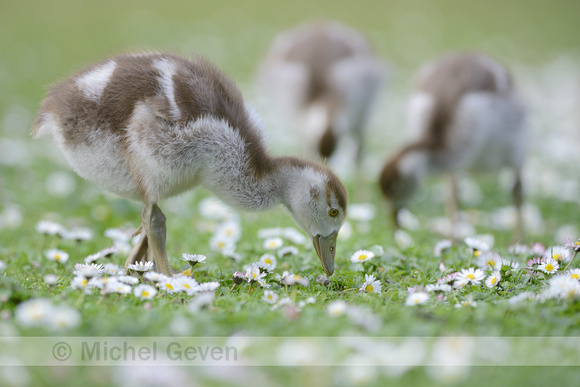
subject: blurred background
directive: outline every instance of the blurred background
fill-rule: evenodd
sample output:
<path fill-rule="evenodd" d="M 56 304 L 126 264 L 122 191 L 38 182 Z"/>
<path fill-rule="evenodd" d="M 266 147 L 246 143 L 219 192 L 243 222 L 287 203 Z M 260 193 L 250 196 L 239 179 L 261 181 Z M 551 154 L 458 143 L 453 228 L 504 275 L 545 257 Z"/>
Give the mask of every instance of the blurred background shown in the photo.
<path fill-rule="evenodd" d="M 210 2 L 190 1 L 29 1 L 2 1 L 0 6 L 0 208 L 2 227 L 8 230 L 20 225 L 33 210 L 32 201 L 40 206 L 45 197 L 67 198 L 71 207 L 79 200 L 72 193 L 85 183 L 72 174 L 50 141 L 31 141 L 28 134 L 34 114 L 49 85 L 63 79 L 89 63 L 124 51 L 141 50 L 166 50 L 185 55 L 202 54 L 225 70 L 239 85 L 248 101 L 254 104 L 264 118 L 274 153 L 293 153 L 292 144 L 279 140 L 276 119 L 255 86 L 257 70 L 273 38 L 281 31 L 311 20 L 335 20 L 360 30 L 370 41 L 379 56 L 389 64 L 389 77 L 369 126 L 368 152 L 365 156 L 365 179 L 374 182 L 383 162 L 407 137 L 404 110 L 411 88 L 413 74 L 422 63 L 451 50 L 480 50 L 488 53 L 511 69 L 530 110 L 532 156 L 526 170 L 525 184 L 529 199 L 543 211 L 538 219 L 536 207 L 529 209 L 530 217 L 538 221 L 537 231 L 557 232 L 563 225 L 567 234 L 577 233 L 579 191 L 578 180 L 580 124 L 580 51 L 580 3 L 566 0 L 542 1 L 489 0 L 484 2 L 410 0 L 392 1 L 298 1 L 280 2 L 249 0 L 239 2 L 216 0 Z M 466 177 L 463 196 L 469 206 L 477 207 L 485 190 Z M 477 183 L 504 186 L 510 180 L 500 175 Z M 571 216 L 569 223 L 549 218 L 551 210 Z M 488 206 L 509 205 L 508 194 Z M 363 193 L 363 200 L 370 200 L 378 189 L 369 188 L 373 193 Z M 438 196 L 436 184 L 432 191 L 424 191 L 423 195 Z M 37 192 L 32 200 L 30 191 Z"/>

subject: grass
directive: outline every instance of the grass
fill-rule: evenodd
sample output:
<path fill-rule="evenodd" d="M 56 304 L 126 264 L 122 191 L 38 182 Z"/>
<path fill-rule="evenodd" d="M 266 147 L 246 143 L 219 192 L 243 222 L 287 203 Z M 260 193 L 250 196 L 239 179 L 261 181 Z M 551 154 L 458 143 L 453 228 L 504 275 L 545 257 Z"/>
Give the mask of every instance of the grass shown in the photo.
<path fill-rule="evenodd" d="M 528 231 L 524 244 L 539 242 L 547 246 L 563 244 L 562 234 L 578 236 L 580 210 L 574 185 L 578 185 L 577 124 L 574 107 L 580 101 L 574 84 L 578 42 L 577 5 L 566 2 L 529 1 L 524 12 L 518 2 L 492 1 L 466 5 L 455 2 L 361 2 L 356 7 L 326 2 L 265 3 L 249 0 L 241 10 L 221 1 L 193 6 L 186 2 L 126 2 L 122 4 L 63 1 L 58 8 L 46 2 L 3 2 L 0 17 L 0 220 L 0 260 L 7 264 L 0 276 L 0 334 L 31 337 L 49 335 L 73 336 L 316 337 L 352 335 L 358 337 L 533 336 L 574 337 L 580 335 L 579 303 L 574 299 L 527 300 L 514 305 L 507 300 L 528 290 L 539 295 L 547 288 L 548 275 L 538 274 L 531 280 L 522 269 L 503 274 L 502 291 L 479 285 L 452 291 L 444 304 L 433 297 L 424 305 L 407 306 L 408 288 L 433 283 L 442 276 L 438 263 L 443 260 L 449 272 L 467 268 L 474 259 L 464 244 L 458 243 L 440 259 L 433 256 L 433 246 L 442 238 L 429 225 L 431 219 L 443 216 L 439 177 L 428 180 L 410 208 L 420 221 L 420 229 L 408 231 L 415 244 L 407 249 L 397 244 L 375 181 L 376 172 L 388 154 L 405 140 L 402 110 L 411 84 L 411 75 L 422 62 L 450 49 L 483 49 L 513 65 L 515 76 L 531 106 L 532 133 L 530 165 L 534 170 L 526 175 L 527 201 L 542 216 L 535 231 Z M 207 254 L 207 263 L 196 266 L 193 274 L 198 282 L 219 281 L 213 305 L 191 315 L 187 308 L 195 296 L 160 294 L 146 302 L 129 295 L 84 294 L 70 286 L 74 264 L 113 243 L 103 234 L 107 228 L 138 227 L 140 205 L 108 195 L 73 174 L 51 143 L 28 139 L 29 124 L 46 86 L 86 64 L 119 51 L 135 49 L 167 49 L 182 53 L 201 52 L 225 69 L 239 83 L 248 99 L 255 98 L 271 129 L 272 145 L 277 152 L 296 153 L 276 140 L 276 122 L 251 86 L 256 65 L 276 32 L 305 19 L 336 18 L 361 29 L 371 38 L 379 54 L 391 61 L 395 73 L 370 129 L 367 160 L 361 179 L 344 176 L 351 203 L 372 203 L 377 211 L 370 222 L 349 221 L 354 229 L 349 239 L 339 239 L 335 271 L 328 288 L 314 280 L 323 271 L 311 247 L 298 244 L 298 255 L 278 259 L 277 275 L 286 270 L 310 278 L 310 286 L 282 286 L 270 275 L 267 280 L 280 299 L 288 297 L 292 306 L 313 297 L 316 301 L 301 308 L 282 306 L 275 309 L 262 300 L 264 292 L 257 284 L 233 286 L 232 274 L 266 253 L 257 231 L 274 227 L 296 227 L 282 208 L 259 214 L 240 214 L 242 234 L 236 250 L 242 257 L 239 263 L 210 249 L 212 220 L 203 219 L 198 205 L 212 193 L 200 189 L 161 205 L 168 218 L 168 252 L 173 268 L 187 268 L 178 258 L 183 252 Z M 397 376 L 382 368 L 353 367 L 261 367 L 238 369 L 165 368 L 158 374 L 204 385 L 278 385 L 393 384 L 446 384 L 426 367 L 413 367 Z M 0 368 L 0 385 L 51 385 L 81 381 L 87 385 L 127 385 L 134 376 L 129 367 L 29 367 L 25 369 Z M 509 205 L 509 194 L 495 175 L 473 177 L 483 200 L 467 199 L 461 206 L 478 233 L 495 236 L 493 251 L 524 266 L 527 257 L 511 254 L 512 233 L 488 221 L 498 208 Z M 537 385 L 578 379 L 575 367 L 471 367 L 455 381 L 461 385 L 485 385 L 491 380 Z M 55 305 L 66 305 L 79 311 L 81 324 L 62 331 L 22 326 L 13 317 L 19 304 L 33 298 L 45 298 Z M 90 227 L 95 237 L 82 243 L 41 236 L 34 228 L 41 219 L 49 219 L 68 227 Z M 365 266 L 349 262 L 353 252 L 379 245 L 385 250 Z M 337 300 L 346 301 L 363 321 L 344 315 L 334 318 L 328 315 L 327 306 Z M 380 295 L 358 292 L 366 273 L 378 276 L 384 289 Z M 43 257 L 48 247 L 57 247 L 71 254 L 64 266 Z M 126 256 L 115 253 L 109 261 L 122 265 Z M 59 279 L 52 287 L 43 280 L 50 273 Z M 471 299 L 477 306 L 454 307 Z M 47 181 L 61 176 L 56 187 Z"/>

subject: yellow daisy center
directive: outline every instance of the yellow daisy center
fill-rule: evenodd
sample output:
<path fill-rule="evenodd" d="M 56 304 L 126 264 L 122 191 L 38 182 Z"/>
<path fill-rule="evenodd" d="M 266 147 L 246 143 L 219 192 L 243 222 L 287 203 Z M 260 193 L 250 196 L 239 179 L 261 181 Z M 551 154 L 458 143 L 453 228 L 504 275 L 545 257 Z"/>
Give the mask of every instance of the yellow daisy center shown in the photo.
<path fill-rule="evenodd" d="M 82 287 L 86 287 L 87 283 L 88 285 L 88 280 L 86 279 L 82 280 L 81 283 Z"/>
<path fill-rule="evenodd" d="M 555 267 L 551 264 L 549 263 L 545 265 L 546 270 L 548 271 L 552 271 L 554 268 Z"/>
<path fill-rule="evenodd" d="M 491 284 L 493 285 L 497 282 L 497 278 L 495 277 L 494 276 L 491 280 Z"/>
<path fill-rule="evenodd" d="M 217 243 L 217 247 L 220 248 L 224 248 L 225 246 L 225 242 L 221 241 L 218 241 Z"/>
<path fill-rule="evenodd" d="M 488 260 L 487 263 L 489 265 L 492 267 L 495 267 L 495 263 L 496 264 L 494 260 Z"/>
<path fill-rule="evenodd" d="M 269 264 L 273 263 L 271 262 L 273 261 L 269 258 L 265 258 L 267 259 L 264 259 L 264 263 Z"/>
<path fill-rule="evenodd" d="M 277 247 L 277 243 L 273 241 L 271 242 L 267 245 L 271 248 L 275 248 Z"/>
<path fill-rule="evenodd" d="M 580 246 L 580 241 L 576 241 L 575 243 L 574 241 L 574 245 Z"/>
<path fill-rule="evenodd" d="M 580 279 L 580 275 L 575 273 L 571 275 L 571 278 L 576 279 Z"/>
<path fill-rule="evenodd" d="M 553 257 L 553 259 L 557 261 L 561 261 L 562 259 L 562 255 L 560 254 L 554 254 Z"/>
<path fill-rule="evenodd" d="M 479 250 L 475 249 L 474 248 L 474 253 L 473 251 L 474 256 L 478 257 L 479 255 L 480 257 L 481 253 Z"/>
<path fill-rule="evenodd" d="M 148 297 L 149 296 L 149 292 L 145 291 L 143 291 L 142 294 L 143 297 Z"/>
<path fill-rule="evenodd" d="M 476 279 L 475 278 L 474 274 L 469 274 L 465 277 L 470 279 L 472 280 Z"/>
<path fill-rule="evenodd" d="M 168 289 L 173 290 L 174 288 L 172 284 L 168 283 L 164 285 L 166 286 L 165 287 Z"/>
<path fill-rule="evenodd" d="M 54 258 L 56 261 L 60 261 L 62 257 L 61 256 L 60 254 L 56 254 L 55 253 Z"/>
<path fill-rule="evenodd" d="M 257 274 L 258 273 L 252 273 L 252 277 L 253 279 L 256 278 Z"/>
<path fill-rule="evenodd" d="M 365 289 L 366 292 L 373 292 L 374 290 L 374 286 L 373 288 L 372 284 L 370 284 L 366 286 Z"/>
<path fill-rule="evenodd" d="M 363 261 L 361 260 L 366 260 L 368 256 L 365 254 L 361 254 L 360 256 L 359 254 L 358 260 Z"/>
<path fill-rule="evenodd" d="M 188 284 L 183 284 L 183 287 L 188 289 L 192 289 L 191 288 Z"/>

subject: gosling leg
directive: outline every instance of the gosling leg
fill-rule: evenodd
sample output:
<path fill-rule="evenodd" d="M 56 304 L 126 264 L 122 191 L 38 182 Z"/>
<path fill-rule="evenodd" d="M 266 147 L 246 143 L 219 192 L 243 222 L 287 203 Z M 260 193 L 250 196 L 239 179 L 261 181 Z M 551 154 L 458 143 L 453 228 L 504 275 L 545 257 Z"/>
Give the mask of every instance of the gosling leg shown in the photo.
<path fill-rule="evenodd" d="M 142 212 L 142 221 L 143 227 L 147 236 L 148 251 L 147 252 L 150 260 L 154 261 L 157 271 L 166 275 L 171 275 L 172 271 L 166 254 L 166 217 L 156 203 L 145 203 Z"/>
<path fill-rule="evenodd" d="M 514 184 L 512 191 L 512 195 L 514 203 L 516 210 L 516 228 L 514 238 L 518 241 L 522 240 L 524 236 L 523 213 L 522 214 L 523 196 L 523 190 L 520 171 L 516 171 L 516 174 Z"/>
<path fill-rule="evenodd" d="M 136 233 L 137 236 L 140 230 L 140 236 L 138 242 L 133 246 L 125 263 L 125 269 L 131 264 L 135 264 L 137 262 L 144 261 L 148 261 L 148 256 L 147 252 L 148 248 L 147 234 L 142 230 L 142 225 Z"/>

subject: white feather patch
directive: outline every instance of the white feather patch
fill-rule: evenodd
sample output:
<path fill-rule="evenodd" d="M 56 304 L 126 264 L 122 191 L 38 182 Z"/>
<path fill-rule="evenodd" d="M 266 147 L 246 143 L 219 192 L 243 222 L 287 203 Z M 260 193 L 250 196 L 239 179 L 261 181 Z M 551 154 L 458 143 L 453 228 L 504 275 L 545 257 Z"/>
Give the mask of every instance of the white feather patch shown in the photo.
<path fill-rule="evenodd" d="M 97 102 L 99 102 L 100 98 L 112 75 L 117 65 L 115 61 L 111 60 L 102 65 L 76 79 L 76 83 L 80 90 L 87 99 Z"/>
<path fill-rule="evenodd" d="M 175 96 L 174 88 L 173 77 L 176 73 L 176 67 L 174 63 L 164 58 L 153 61 L 154 67 L 159 70 L 161 77 L 160 75 L 159 81 L 166 97 L 169 103 L 171 118 L 177 120 L 181 118 L 181 113 L 176 103 Z"/>

